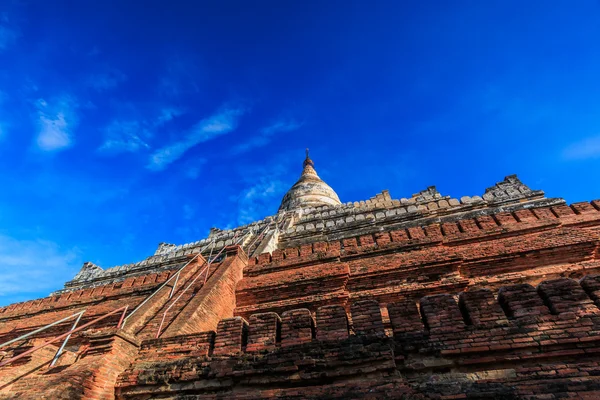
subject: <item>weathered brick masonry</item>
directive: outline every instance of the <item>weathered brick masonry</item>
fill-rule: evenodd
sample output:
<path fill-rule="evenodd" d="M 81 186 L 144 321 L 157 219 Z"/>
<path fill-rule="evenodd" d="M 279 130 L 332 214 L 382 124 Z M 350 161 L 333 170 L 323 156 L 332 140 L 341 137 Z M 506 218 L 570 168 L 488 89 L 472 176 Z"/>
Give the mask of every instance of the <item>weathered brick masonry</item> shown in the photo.
<path fill-rule="evenodd" d="M 0 344 L 84 309 L 83 324 L 124 305 L 135 311 L 122 329 L 117 329 L 118 314 L 73 335 L 55 367 L 49 366 L 60 341 L 0 368 L 0 399 L 322 399 L 333 398 L 364 399 L 387 398 L 424 399 L 490 398 L 519 399 L 600 398 L 600 200 L 567 206 L 562 199 L 548 199 L 511 176 L 486 190 L 484 195 L 454 199 L 440 194 L 433 186 L 407 199 L 393 200 L 386 191 L 365 202 L 341 204 L 332 189 L 319 179 L 309 158 L 301 178 L 284 198 L 278 215 L 230 231 L 213 230 L 207 239 L 180 247 L 162 243 L 154 255 L 141 262 L 104 270 L 90 262 L 60 291 L 44 298 L 0 308 Z M 70 330 L 72 320 L 0 349 L 0 363 Z"/>

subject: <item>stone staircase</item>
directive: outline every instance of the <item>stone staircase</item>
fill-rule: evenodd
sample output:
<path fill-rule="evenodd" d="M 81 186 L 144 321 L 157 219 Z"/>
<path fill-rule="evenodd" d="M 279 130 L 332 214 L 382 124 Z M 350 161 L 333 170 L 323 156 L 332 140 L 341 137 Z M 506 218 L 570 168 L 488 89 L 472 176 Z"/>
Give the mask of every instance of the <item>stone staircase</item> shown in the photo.
<path fill-rule="evenodd" d="M 151 339 L 155 338 L 164 316 L 164 321 L 162 327 L 161 334 L 165 331 L 177 317 L 180 313 L 204 285 L 206 270 L 203 264 L 184 282 L 179 281 L 178 286 L 172 296 L 146 324 L 137 332 L 136 336 L 141 340 Z M 209 266 L 208 276 L 208 280 L 218 267 L 218 263 Z"/>

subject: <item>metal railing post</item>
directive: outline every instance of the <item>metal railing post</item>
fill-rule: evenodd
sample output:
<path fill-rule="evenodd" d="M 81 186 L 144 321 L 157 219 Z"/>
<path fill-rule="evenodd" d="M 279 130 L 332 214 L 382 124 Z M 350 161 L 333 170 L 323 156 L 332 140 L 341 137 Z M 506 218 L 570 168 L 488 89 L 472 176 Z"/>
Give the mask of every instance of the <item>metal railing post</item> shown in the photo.
<path fill-rule="evenodd" d="M 50 367 L 53 367 L 56 363 L 63 350 L 71 336 L 71 334 L 69 334 L 65 339 L 60 347 L 55 354 L 55 355 L 51 363 Z M 81 312 L 75 321 L 71 329 L 71 331 L 75 329 L 81 318 L 83 314 L 83 312 Z"/>
<path fill-rule="evenodd" d="M 180 271 L 179 270 L 176 274 L 177 276 L 174 283 L 172 287 L 169 296 L 169 300 L 173 295 L 173 294 L 176 289 L 178 281 L 180 275 Z"/>
<path fill-rule="evenodd" d="M 121 316 L 117 326 L 117 329 L 121 329 L 122 327 L 123 323 L 127 310 L 129 306 L 127 305 L 126 305 Z"/>

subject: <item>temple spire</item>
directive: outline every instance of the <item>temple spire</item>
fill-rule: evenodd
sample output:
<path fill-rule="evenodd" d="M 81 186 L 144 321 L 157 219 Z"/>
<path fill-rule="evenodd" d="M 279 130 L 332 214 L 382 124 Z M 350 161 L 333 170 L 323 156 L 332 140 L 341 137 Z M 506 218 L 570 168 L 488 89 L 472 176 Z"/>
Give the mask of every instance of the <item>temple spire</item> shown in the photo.
<path fill-rule="evenodd" d="M 303 163 L 303 171 L 301 175 L 301 178 L 305 176 L 312 176 L 319 178 L 316 171 L 314 167 L 314 163 L 311 158 L 310 160 L 309 154 L 309 150 L 307 147 L 306 152 L 306 157 Z"/>
<path fill-rule="evenodd" d="M 309 150 L 310 149 L 306 148 L 306 156 L 303 165 L 306 168 L 307 165 L 309 165 L 313 167 L 314 169 L 314 162 L 310 159 L 309 154 Z M 316 172 L 315 173 L 316 175 Z"/>
<path fill-rule="evenodd" d="M 285 195 L 280 206 L 280 210 L 288 210 L 306 207 L 314 207 L 324 205 L 339 205 L 341 203 L 335 191 L 324 182 L 318 175 L 314 167 L 314 163 L 309 155 L 309 150 L 307 147 L 306 156 L 303 165 L 303 170 L 299 179 Z"/>

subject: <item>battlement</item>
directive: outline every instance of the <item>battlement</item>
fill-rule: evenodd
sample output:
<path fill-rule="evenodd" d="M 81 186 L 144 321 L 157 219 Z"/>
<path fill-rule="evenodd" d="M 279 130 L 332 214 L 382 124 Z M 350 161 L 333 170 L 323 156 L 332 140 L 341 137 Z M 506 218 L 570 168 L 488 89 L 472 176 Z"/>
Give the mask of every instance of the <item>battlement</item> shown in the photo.
<path fill-rule="evenodd" d="M 401 247 L 432 242 L 454 243 L 469 240 L 488 240 L 519 231 L 541 229 L 561 225 L 567 226 L 582 225 L 594 222 L 600 224 L 600 199 L 589 202 L 575 203 L 569 206 L 565 205 L 508 211 L 502 211 L 492 214 L 479 212 L 463 214 L 445 222 L 437 221 L 429 221 L 425 224 L 383 232 L 372 233 L 328 242 L 320 241 L 275 250 L 271 253 L 264 253 L 249 259 L 249 266 L 278 263 L 282 265 L 309 261 L 311 257 L 315 260 L 371 251 L 375 248 Z M 250 268 L 247 272 L 249 276 L 259 273 L 263 270 Z M 314 231 L 318 228 L 311 225 L 305 229 Z M 380 213 L 379 217 L 384 218 L 391 215 Z M 353 221 L 342 221 L 339 223 L 349 223 Z M 303 225 L 296 225 L 297 229 Z"/>
<path fill-rule="evenodd" d="M 463 196 L 460 200 L 443 195 L 433 186 L 414 194 L 411 198 L 394 199 L 385 191 L 369 200 L 351 203 L 334 207 L 326 206 L 299 210 L 300 218 L 284 232 L 280 239 L 280 248 L 300 245 L 320 238 L 326 242 L 360 234 L 375 233 L 382 229 L 387 230 L 399 227 L 420 226 L 435 222 L 442 223 L 460 218 L 464 218 L 463 214 L 470 213 L 474 216 L 487 215 L 503 212 L 510 212 L 526 208 L 534 208 L 565 205 L 564 200 L 559 198 L 546 199 L 542 190 L 532 190 L 521 182 L 514 174 L 486 189 L 484 196 Z"/>
<path fill-rule="evenodd" d="M 521 330 L 516 330 L 511 326 L 555 326 L 550 337 L 562 338 L 565 334 L 584 331 L 572 331 L 578 320 L 600 316 L 600 275 L 590 275 L 579 281 L 563 278 L 545 281 L 534 287 L 528 284 L 520 284 L 503 287 L 496 294 L 486 289 L 475 289 L 455 294 L 442 294 L 426 296 L 417 301 L 411 300 L 383 305 L 374 300 L 362 300 L 353 302 L 346 307 L 335 305 L 319 307 L 314 314 L 309 309 L 296 309 L 287 311 L 279 315 L 273 312 L 252 314 L 247 322 L 242 316 L 221 320 L 217 327 L 216 335 L 210 333 L 143 342 L 143 359 L 154 348 L 161 352 L 168 352 L 172 348 L 174 353 L 185 355 L 188 351 L 206 356 L 219 357 L 237 356 L 244 353 L 272 351 L 277 348 L 298 345 L 315 341 L 342 341 L 352 336 L 394 337 L 398 339 L 418 336 L 435 342 L 480 331 L 492 331 L 495 336 L 475 344 L 466 340 L 462 346 L 453 346 L 444 350 L 458 349 L 462 352 L 476 351 L 471 349 L 510 343 L 509 348 L 515 344 L 511 338 L 516 335 L 521 337 Z M 527 341 L 519 341 L 516 348 L 522 348 L 525 342 L 532 346 L 544 345 L 546 341 L 538 341 L 529 334 Z M 591 325 L 585 322 L 591 336 L 600 341 L 600 332 L 596 332 Z M 582 338 L 587 336 L 575 335 Z"/>
<path fill-rule="evenodd" d="M 65 283 L 65 288 L 54 293 L 57 294 L 63 293 L 82 288 L 89 288 L 119 282 L 132 277 L 144 276 L 151 273 L 177 269 L 190 259 L 199 254 L 206 258 L 212 254 L 217 254 L 222 250 L 234 244 L 240 237 L 244 239 L 241 245 L 255 244 L 252 249 L 246 249 L 252 252 L 258 247 L 256 240 L 260 233 L 274 225 L 277 216 L 271 216 L 261 220 L 229 230 L 213 230 L 208 238 L 181 245 L 159 243 L 158 247 L 153 255 L 141 261 L 112 267 L 104 269 L 90 262 L 85 262 L 76 276 L 70 281 Z"/>
<path fill-rule="evenodd" d="M 175 271 L 164 271 L 135 277 L 129 277 L 122 281 L 118 282 L 86 289 L 71 291 L 43 298 L 19 303 L 15 303 L 5 307 L 0 307 L 0 320 L 11 317 L 23 317 L 28 315 L 46 311 L 53 311 L 64 308 L 69 308 L 80 307 L 84 305 L 101 301 L 114 297 L 120 297 L 134 294 L 135 292 L 153 289 L 156 285 L 165 282 Z"/>
<path fill-rule="evenodd" d="M 537 365 L 542 363 L 555 371 L 556 384 L 538 390 L 542 393 L 557 393 L 562 379 L 582 377 L 584 390 L 599 390 L 597 380 L 585 381 L 586 371 L 597 371 L 596 348 L 600 341 L 600 310 L 592 299 L 599 296 L 600 274 L 577 281 L 565 278 L 542 282 L 535 288 L 530 285 L 514 285 L 500 289 L 497 294 L 485 289 L 477 289 L 459 293 L 427 296 L 419 300 L 383 305 L 374 300 L 354 301 L 346 308 L 339 306 L 322 306 L 314 314 L 306 309 L 289 310 L 281 314 L 265 313 L 251 315 L 248 321 L 240 317 L 220 320 L 216 333 L 211 332 L 143 342 L 139 357 L 117 380 L 117 395 L 124 399 L 151 393 L 173 393 L 173 383 L 191 393 L 218 393 L 236 399 L 236 387 L 247 389 L 267 379 L 274 393 L 298 393 L 310 398 L 352 392 L 345 380 L 363 378 L 369 382 L 367 391 L 385 396 L 419 392 L 437 396 L 448 393 L 447 382 L 452 382 L 455 391 L 496 394 L 506 386 L 489 386 L 488 379 L 498 379 L 520 398 L 531 386 L 548 376 Z M 590 368 L 585 370 L 570 367 L 576 358 Z M 432 373 L 440 377 L 439 381 L 428 381 Z M 385 393 L 379 386 L 385 382 Z"/>

